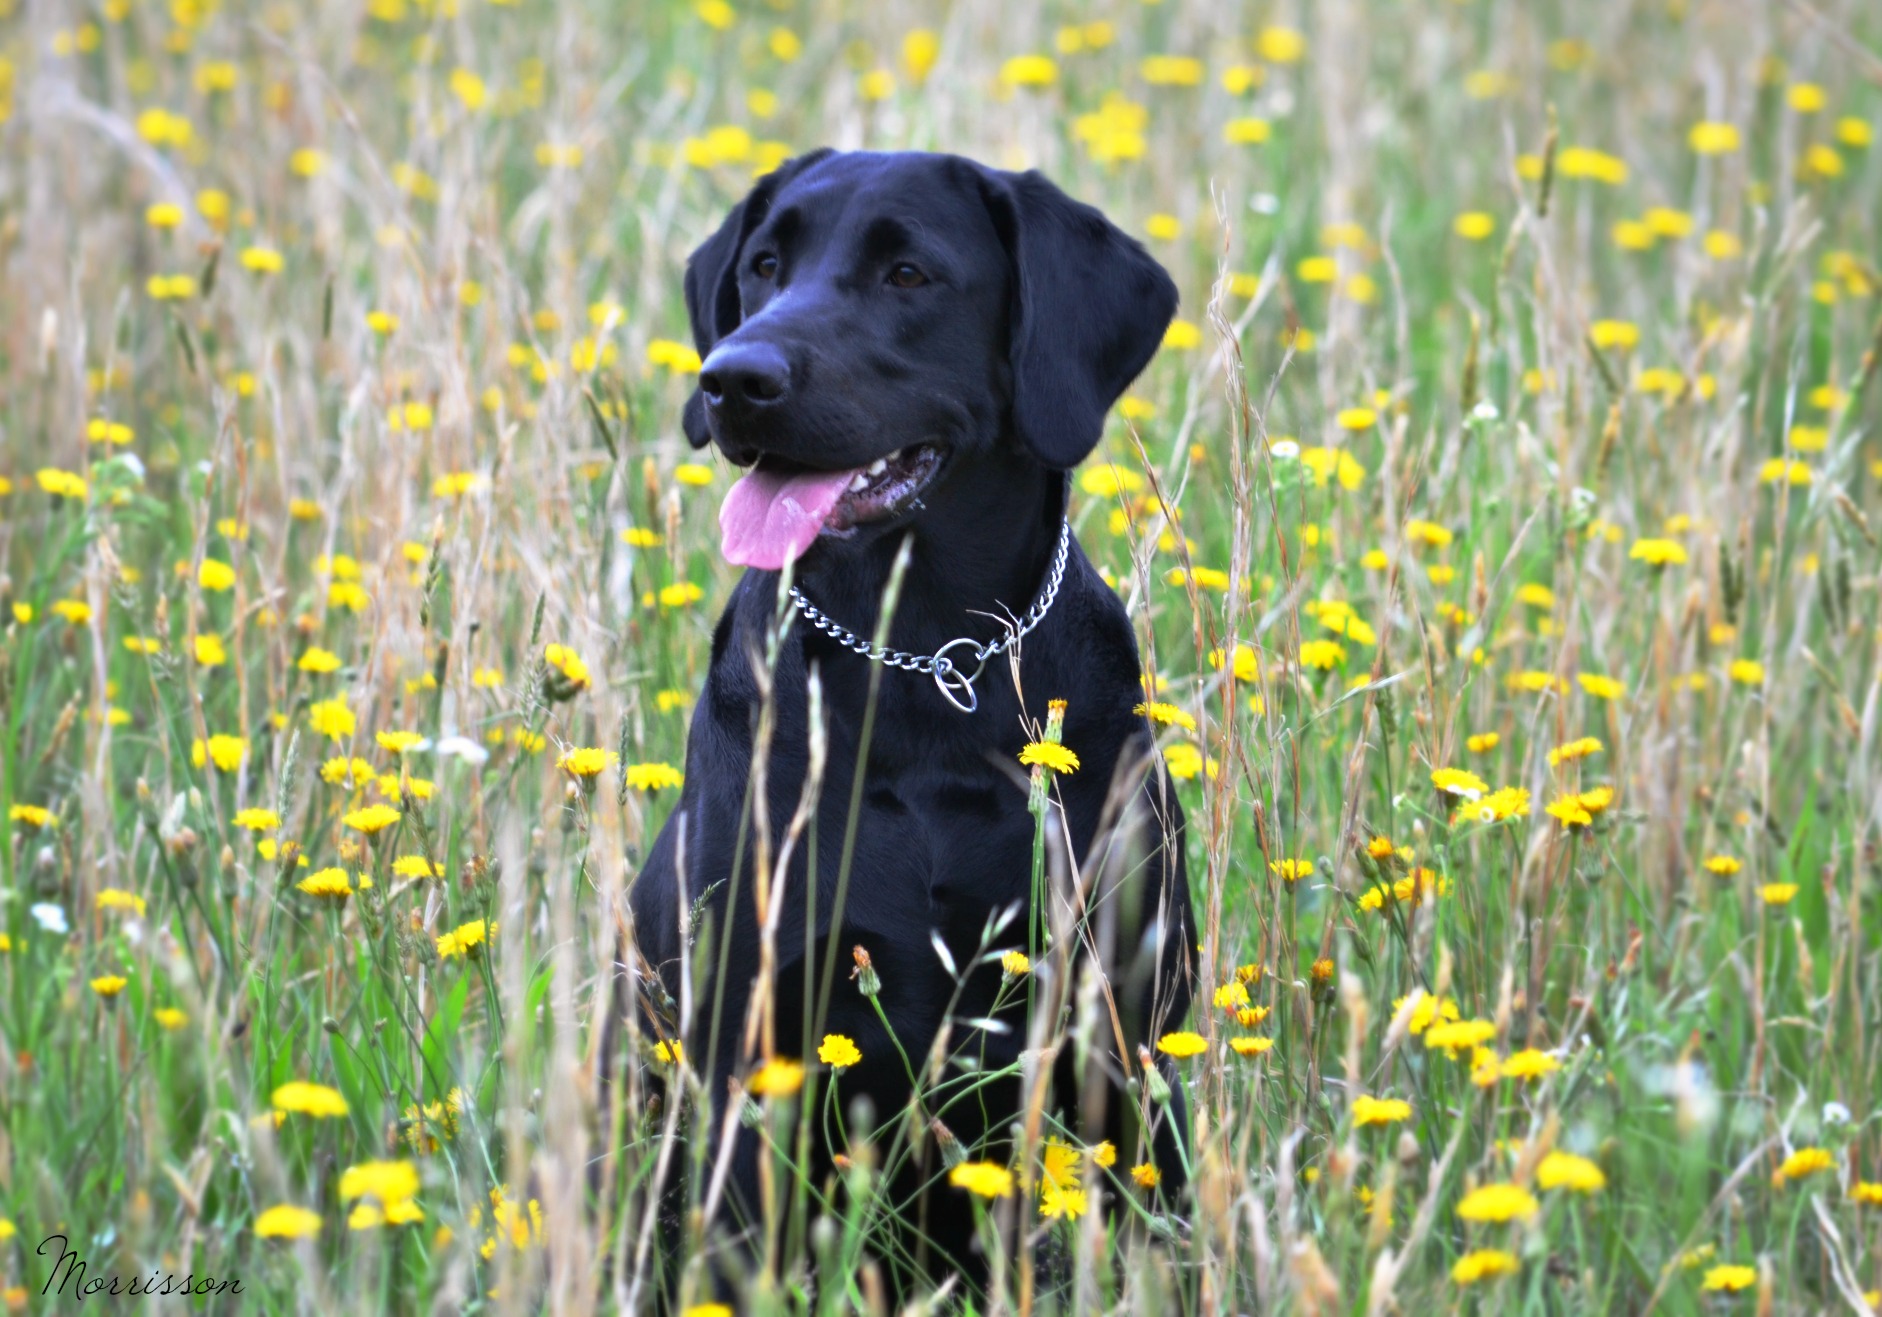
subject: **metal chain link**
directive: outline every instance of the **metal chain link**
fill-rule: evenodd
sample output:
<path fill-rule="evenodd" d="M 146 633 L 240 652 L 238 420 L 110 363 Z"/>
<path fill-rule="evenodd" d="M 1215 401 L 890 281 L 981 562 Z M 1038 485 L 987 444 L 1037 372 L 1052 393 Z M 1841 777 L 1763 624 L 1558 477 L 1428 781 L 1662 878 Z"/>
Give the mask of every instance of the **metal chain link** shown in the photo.
<path fill-rule="evenodd" d="M 944 697 L 964 712 L 974 712 L 978 701 L 973 686 L 982 673 L 988 660 L 1006 650 L 1040 625 L 1056 598 L 1068 559 L 1071 529 L 1068 520 L 1063 521 L 1054 559 L 1042 589 L 1027 613 L 1002 638 L 982 644 L 966 636 L 946 643 L 934 655 L 921 656 L 872 644 L 832 619 L 811 603 L 796 585 L 789 588 L 789 595 L 795 608 L 812 625 L 844 647 L 869 660 L 895 668 L 933 676 Z M 976 666 L 971 675 L 947 655 L 949 650 L 969 645 Z"/>

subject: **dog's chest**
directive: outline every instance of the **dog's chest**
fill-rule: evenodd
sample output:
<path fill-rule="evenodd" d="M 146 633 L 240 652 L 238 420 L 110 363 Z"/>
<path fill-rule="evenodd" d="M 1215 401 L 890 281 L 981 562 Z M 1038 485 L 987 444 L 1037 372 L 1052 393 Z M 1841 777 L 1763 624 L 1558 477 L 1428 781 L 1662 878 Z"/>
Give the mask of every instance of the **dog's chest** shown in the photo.
<path fill-rule="evenodd" d="M 1029 889 L 1033 820 L 1014 784 L 990 773 L 983 779 L 952 774 L 916 774 L 866 789 L 851 872 L 871 875 L 864 881 L 873 899 L 895 907 L 901 919 L 921 918 L 957 946 L 976 942 L 991 913 L 1024 900 Z"/>

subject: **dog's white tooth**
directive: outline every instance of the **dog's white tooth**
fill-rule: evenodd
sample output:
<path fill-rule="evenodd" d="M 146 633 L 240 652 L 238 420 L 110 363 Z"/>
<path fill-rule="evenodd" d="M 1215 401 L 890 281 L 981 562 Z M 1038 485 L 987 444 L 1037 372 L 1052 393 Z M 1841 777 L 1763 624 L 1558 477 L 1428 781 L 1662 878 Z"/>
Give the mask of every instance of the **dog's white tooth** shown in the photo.
<path fill-rule="evenodd" d="M 870 476 L 880 475 L 886 469 L 887 463 L 887 459 L 878 459 L 867 468 L 867 474 Z"/>
<path fill-rule="evenodd" d="M 868 486 L 869 482 L 866 476 L 861 473 L 857 473 L 847 487 L 850 492 L 860 492 Z"/>

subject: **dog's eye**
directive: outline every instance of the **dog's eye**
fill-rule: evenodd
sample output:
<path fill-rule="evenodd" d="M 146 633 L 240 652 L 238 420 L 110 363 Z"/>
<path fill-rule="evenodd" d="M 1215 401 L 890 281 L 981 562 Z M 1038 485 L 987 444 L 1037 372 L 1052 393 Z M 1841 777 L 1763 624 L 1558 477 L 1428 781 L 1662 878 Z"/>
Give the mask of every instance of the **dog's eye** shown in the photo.
<path fill-rule="evenodd" d="M 778 261 L 775 255 L 768 253 L 761 253 L 753 259 L 751 267 L 754 274 L 763 279 L 770 279 L 775 276 L 778 268 Z"/>
<path fill-rule="evenodd" d="M 889 280 L 894 286 L 902 288 L 915 288 L 929 283 L 928 277 L 917 267 L 908 263 L 901 263 L 892 268 L 889 275 Z"/>

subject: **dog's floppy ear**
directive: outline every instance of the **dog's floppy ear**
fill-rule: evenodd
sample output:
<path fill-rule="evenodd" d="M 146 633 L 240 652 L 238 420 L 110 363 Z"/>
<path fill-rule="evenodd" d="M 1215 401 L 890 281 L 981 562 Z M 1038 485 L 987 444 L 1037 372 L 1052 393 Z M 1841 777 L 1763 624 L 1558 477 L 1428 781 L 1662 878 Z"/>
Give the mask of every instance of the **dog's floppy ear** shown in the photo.
<path fill-rule="evenodd" d="M 764 219 L 779 187 L 806 168 L 833 153 L 826 147 L 789 160 L 758 180 L 746 197 L 732 208 L 717 231 L 689 256 L 682 285 L 696 351 L 703 360 L 714 345 L 737 327 L 741 319 L 736 263 L 746 238 Z M 682 427 L 693 448 L 703 448 L 710 440 L 703 399 L 696 387 L 683 408 Z"/>
<path fill-rule="evenodd" d="M 1071 469 L 1099 442 L 1106 413 L 1157 350 L 1179 300 L 1175 285 L 1161 265 L 1095 208 L 1073 200 L 1036 170 L 1017 175 L 986 172 L 985 199 L 1012 260 L 1013 274 L 1010 350 L 1013 379 L 1012 421 L 1017 438 L 1049 469 Z"/>

